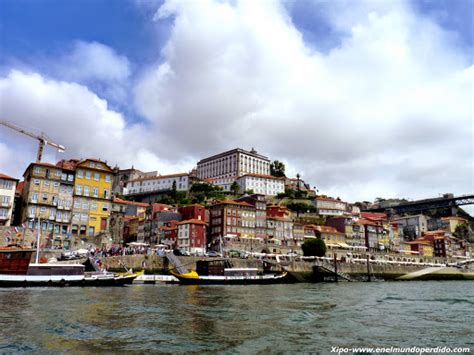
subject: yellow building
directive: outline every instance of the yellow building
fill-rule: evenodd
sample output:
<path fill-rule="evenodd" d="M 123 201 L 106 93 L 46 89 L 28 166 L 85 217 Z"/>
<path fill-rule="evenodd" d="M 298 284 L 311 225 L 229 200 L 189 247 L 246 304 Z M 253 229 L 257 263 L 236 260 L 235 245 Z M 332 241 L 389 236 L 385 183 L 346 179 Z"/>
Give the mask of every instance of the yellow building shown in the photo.
<path fill-rule="evenodd" d="M 456 228 L 460 225 L 467 224 L 467 220 L 461 217 L 453 216 L 449 217 L 447 217 L 441 218 L 443 229 L 452 234 L 456 232 Z"/>
<path fill-rule="evenodd" d="M 106 163 L 102 161 L 94 159 L 86 159 L 82 160 L 73 160 L 76 171 L 76 177 L 74 187 L 74 200 L 71 231 L 73 235 L 81 237 L 91 237 L 107 230 L 108 222 L 112 207 L 112 195 L 113 169 Z"/>

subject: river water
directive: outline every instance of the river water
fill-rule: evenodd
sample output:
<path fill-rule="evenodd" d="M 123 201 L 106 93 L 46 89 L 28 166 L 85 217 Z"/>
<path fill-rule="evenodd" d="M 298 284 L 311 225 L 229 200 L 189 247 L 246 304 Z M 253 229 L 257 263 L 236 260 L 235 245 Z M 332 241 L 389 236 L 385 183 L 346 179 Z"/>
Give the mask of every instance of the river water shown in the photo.
<path fill-rule="evenodd" d="M 474 353 L 474 282 L 466 281 L 427 282 L 395 282 L 300 284 L 255 286 L 190 286 L 168 285 L 136 285 L 120 288 L 72 288 L 0 289 L 0 353 L 12 352 L 59 353 L 72 352 L 212 352 L 235 353 L 313 352 L 330 353 L 331 346 L 348 347 L 364 346 L 401 347 L 434 347 L 438 346 L 470 347 Z"/>

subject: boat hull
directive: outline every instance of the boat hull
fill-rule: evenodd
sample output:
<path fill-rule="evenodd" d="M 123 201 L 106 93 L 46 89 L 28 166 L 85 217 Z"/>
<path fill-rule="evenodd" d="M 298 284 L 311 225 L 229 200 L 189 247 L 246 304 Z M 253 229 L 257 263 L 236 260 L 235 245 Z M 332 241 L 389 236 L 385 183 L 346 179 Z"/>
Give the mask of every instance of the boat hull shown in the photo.
<path fill-rule="evenodd" d="M 42 276 L 32 275 L 0 275 L 0 287 L 70 287 L 74 286 L 79 287 L 93 287 L 116 286 L 123 286 L 132 284 L 136 276 L 134 275 L 129 276 L 109 277 L 89 277 L 81 275 L 76 275 L 72 276 L 66 275 Z"/>
<path fill-rule="evenodd" d="M 179 279 L 181 284 L 192 285 L 211 285 L 215 284 L 222 285 L 234 285 L 273 284 L 284 283 L 288 282 L 288 277 L 287 273 L 275 275 L 244 276 L 207 276 L 187 277 L 180 274 L 173 273 L 174 276 Z"/>

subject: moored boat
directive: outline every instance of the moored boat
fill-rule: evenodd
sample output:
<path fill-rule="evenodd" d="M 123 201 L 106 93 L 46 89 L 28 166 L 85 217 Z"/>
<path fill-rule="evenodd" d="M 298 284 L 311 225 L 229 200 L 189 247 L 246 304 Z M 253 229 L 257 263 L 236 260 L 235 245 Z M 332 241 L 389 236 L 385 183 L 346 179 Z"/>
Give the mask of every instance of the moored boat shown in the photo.
<path fill-rule="evenodd" d="M 32 249 L 24 249 L 13 245 L 12 247 L 0 248 L 0 287 L 27 287 L 50 286 L 121 286 L 132 283 L 137 276 L 136 274 L 124 275 L 117 276 L 112 273 L 86 273 L 84 265 L 78 264 L 42 263 L 29 263 L 34 250 Z"/>
<path fill-rule="evenodd" d="M 287 272 L 277 273 L 259 273 L 258 268 L 233 268 L 229 260 L 223 259 L 218 259 L 216 260 L 199 260 L 196 264 L 196 271 L 192 271 L 185 273 L 179 273 L 171 271 L 172 275 L 179 279 L 180 282 L 184 284 L 268 284 L 281 283 L 286 281 L 287 276 Z"/>

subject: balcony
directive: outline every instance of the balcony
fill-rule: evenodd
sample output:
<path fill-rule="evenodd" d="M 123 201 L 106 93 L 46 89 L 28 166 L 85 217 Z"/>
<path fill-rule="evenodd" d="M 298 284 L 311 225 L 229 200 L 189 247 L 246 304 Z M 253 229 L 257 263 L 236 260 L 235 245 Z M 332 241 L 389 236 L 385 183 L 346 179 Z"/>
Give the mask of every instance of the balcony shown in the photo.
<path fill-rule="evenodd" d="M 13 205 L 12 204 L 11 202 L 2 202 L 1 205 L 1 207 L 3 207 L 9 208 Z"/>

